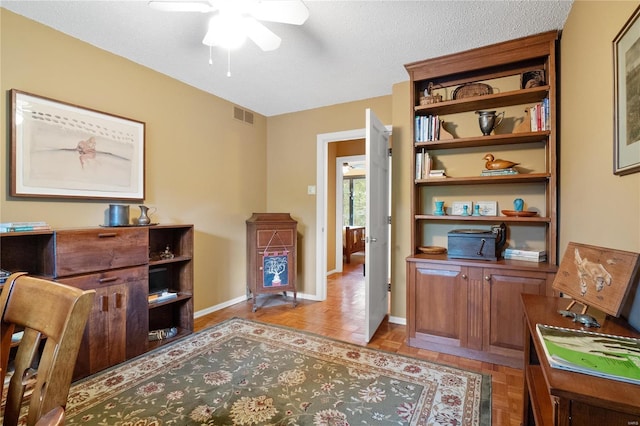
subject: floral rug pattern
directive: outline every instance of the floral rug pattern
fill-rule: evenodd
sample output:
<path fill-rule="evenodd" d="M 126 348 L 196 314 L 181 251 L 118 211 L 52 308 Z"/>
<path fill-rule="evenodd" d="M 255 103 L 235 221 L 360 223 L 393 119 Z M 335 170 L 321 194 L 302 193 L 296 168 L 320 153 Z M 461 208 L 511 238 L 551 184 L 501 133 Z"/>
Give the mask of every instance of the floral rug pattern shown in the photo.
<path fill-rule="evenodd" d="M 66 412 L 66 424 L 116 425 L 121 426 L 196 425 L 322 425 L 329 426 L 365 424 L 414 425 L 490 425 L 490 378 L 479 374 L 394 354 L 374 350 L 286 328 L 240 319 L 233 319 L 192 335 L 72 385 Z"/>

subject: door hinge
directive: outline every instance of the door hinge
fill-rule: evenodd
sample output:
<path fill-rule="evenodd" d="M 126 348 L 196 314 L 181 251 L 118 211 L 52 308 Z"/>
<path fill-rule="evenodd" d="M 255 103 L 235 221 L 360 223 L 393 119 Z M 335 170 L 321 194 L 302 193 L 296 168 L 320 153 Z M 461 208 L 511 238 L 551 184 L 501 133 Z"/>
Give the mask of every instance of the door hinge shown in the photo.
<path fill-rule="evenodd" d="M 391 225 L 391 216 L 388 216 L 387 220 L 387 224 L 390 225 Z"/>
<path fill-rule="evenodd" d="M 391 292 L 391 284 L 389 281 L 387 285 L 388 287 L 388 291 Z"/>
<path fill-rule="evenodd" d="M 388 148 L 388 156 L 391 157 L 392 157 L 392 148 Z"/>

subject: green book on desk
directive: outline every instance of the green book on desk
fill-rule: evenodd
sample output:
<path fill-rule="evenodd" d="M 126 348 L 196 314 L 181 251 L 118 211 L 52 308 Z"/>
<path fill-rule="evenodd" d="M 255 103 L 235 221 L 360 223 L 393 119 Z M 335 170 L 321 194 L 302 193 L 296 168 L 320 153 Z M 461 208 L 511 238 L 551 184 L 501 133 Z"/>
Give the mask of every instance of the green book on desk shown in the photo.
<path fill-rule="evenodd" d="M 543 345 L 547 359 L 551 367 L 635 384 L 640 384 L 640 339 L 611 335 L 588 331 L 537 324 L 537 332 Z"/>

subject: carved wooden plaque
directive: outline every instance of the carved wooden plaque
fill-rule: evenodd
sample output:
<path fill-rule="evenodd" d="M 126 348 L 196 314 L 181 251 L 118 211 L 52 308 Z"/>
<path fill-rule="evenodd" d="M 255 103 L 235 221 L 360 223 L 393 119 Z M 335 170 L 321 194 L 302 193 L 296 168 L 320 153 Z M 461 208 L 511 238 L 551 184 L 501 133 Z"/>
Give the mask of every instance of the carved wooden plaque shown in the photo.
<path fill-rule="evenodd" d="M 618 317 L 630 289 L 635 280 L 638 269 L 638 262 L 640 255 L 636 253 L 570 242 L 567 247 L 552 286 L 556 290 L 568 295 L 578 302 L 588 306 L 594 307 L 606 313 Z"/>

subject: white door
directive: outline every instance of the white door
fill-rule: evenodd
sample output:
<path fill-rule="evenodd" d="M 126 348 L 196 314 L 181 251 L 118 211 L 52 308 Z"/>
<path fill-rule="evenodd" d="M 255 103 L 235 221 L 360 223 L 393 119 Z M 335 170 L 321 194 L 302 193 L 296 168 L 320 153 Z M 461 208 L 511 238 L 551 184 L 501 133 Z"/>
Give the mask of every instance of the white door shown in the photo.
<path fill-rule="evenodd" d="M 368 343 L 388 312 L 389 244 L 389 161 L 388 133 L 385 127 L 369 108 L 366 112 L 366 210 L 365 290 L 365 338 Z"/>

